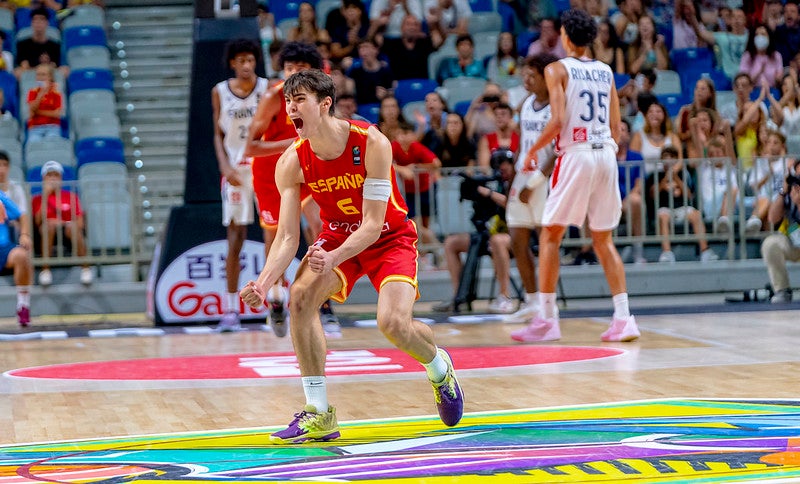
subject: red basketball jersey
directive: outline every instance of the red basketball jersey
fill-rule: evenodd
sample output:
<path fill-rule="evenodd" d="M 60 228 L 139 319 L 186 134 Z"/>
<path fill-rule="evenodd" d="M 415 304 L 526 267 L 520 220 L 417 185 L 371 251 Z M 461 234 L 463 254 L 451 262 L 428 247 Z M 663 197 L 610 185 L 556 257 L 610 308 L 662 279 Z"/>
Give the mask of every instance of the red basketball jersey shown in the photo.
<path fill-rule="evenodd" d="M 308 140 L 298 140 L 295 144 L 306 186 L 310 189 L 312 197 L 320 207 L 320 215 L 323 222 L 323 229 L 342 230 L 351 232 L 360 225 L 362 219 L 363 191 L 363 183 L 366 177 L 366 170 L 364 164 L 369 123 L 351 120 L 349 136 L 345 150 L 338 158 L 331 160 L 321 160 L 313 152 Z M 408 210 L 396 181 L 394 169 L 391 171 L 392 192 L 387 208 L 382 236 L 395 232 L 406 227 L 410 222 L 407 217 Z"/>

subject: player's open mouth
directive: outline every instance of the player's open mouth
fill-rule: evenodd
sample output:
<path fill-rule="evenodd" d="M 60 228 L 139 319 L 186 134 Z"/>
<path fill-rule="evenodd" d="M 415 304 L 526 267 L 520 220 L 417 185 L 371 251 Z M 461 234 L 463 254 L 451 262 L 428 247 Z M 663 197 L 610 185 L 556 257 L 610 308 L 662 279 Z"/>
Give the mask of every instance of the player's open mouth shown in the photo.
<path fill-rule="evenodd" d="M 296 130 L 300 130 L 302 129 L 304 124 L 302 119 L 298 117 L 299 118 L 290 118 L 293 123 Z"/>

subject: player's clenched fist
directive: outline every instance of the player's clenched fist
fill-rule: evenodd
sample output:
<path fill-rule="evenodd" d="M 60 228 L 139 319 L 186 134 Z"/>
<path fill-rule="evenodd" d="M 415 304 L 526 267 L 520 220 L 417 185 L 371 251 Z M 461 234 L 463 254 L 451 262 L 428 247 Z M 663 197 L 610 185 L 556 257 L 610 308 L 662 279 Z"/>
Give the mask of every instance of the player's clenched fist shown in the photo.
<path fill-rule="evenodd" d="M 308 250 L 307 255 L 309 268 L 316 273 L 321 273 L 327 270 L 332 270 L 336 265 L 332 254 L 326 251 L 317 245 L 312 245 Z"/>
<path fill-rule="evenodd" d="M 256 309 L 262 306 L 266 297 L 266 293 L 262 287 L 254 281 L 249 281 L 242 289 L 239 294 L 243 302 L 252 308 Z"/>

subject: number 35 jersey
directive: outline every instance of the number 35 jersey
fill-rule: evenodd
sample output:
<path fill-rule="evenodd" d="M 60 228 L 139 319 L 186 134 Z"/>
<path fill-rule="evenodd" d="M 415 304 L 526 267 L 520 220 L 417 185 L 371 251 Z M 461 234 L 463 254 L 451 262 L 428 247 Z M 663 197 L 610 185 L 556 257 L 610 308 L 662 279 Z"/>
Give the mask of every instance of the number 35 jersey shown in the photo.
<path fill-rule="evenodd" d="M 313 151 L 308 140 L 298 140 L 295 145 L 305 182 L 313 198 L 320 207 L 320 216 L 323 223 L 323 230 L 351 233 L 360 226 L 362 218 L 363 194 L 363 184 L 366 177 L 365 158 L 369 124 L 351 120 L 348 141 L 343 153 L 335 159 L 325 160 L 318 158 Z M 382 237 L 407 228 L 411 223 L 407 216 L 408 210 L 397 184 L 393 168 L 391 175 L 392 191 L 387 206 Z"/>
<path fill-rule="evenodd" d="M 609 124 L 609 110 L 610 94 L 613 83 L 614 76 L 609 66 L 599 61 L 570 57 L 559 60 L 566 69 L 568 79 L 565 91 L 566 106 L 564 122 L 557 141 L 557 150 L 560 151 L 572 145 L 580 143 L 603 143 L 612 140 Z"/>

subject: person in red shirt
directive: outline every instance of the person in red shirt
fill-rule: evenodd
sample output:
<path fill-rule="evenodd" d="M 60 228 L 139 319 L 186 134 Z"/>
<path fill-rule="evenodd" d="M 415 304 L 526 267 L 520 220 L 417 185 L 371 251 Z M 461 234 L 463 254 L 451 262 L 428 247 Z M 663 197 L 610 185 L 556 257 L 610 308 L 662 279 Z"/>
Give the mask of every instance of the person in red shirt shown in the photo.
<path fill-rule="evenodd" d="M 435 345 L 432 328 L 412 318 L 413 305 L 418 295 L 416 261 L 417 234 L 395 180 L 390 142 L 376 127 L 362 122 L 333 117 L 334 82 L 318 68 L 293 74 L 284 85 L 287 111 L 300 138 L 279 158 L 275 179 L 281 195 L 280 218 L 274 244 L 258 280 L 249 282 L 240 293 L 244 302 L 254 308 L 264 304 L 267 291 L 282 275 L 299 247 L 301 206 L 301 187 L 304 183 L 319 206 L 323 228 L 315 243 L 311 244 L 291 287 L 291 337 L 302 377 L 306 406 L 285 429 L 270 435 L 274 443 L 289 444 L 337 439 L 340 435 L 334 406 L 329 406 L 325 375 L 326 343 L 316 308 L 329 297 L 343 302 L 359 278 L 366 274 L 378 292 L 377 324 L 380 331 L 397 347 L 422 364 L 432 385 L 440 417 L 445 425 L 456 426 L 463 414 L 463 397 L 449 353 Z"/>
<path fill-rule="evenodd" d="M 30 117 L 28 121 L 28 142 L 50 137 L 61 137 L 61 117 L 63 113 L 63 98 L 55 81 L 55 68 L 50 64 L 40 64 L 36 69 L 36 78 L 38 86 L 30 90 L 27 95 L 27 100 L 30 111 Z"/>
<path fill-rule="evenodd" d="M 41 170 L 42 180 L 42 193 L 34 196 L 31 201 L 35 227 L 40 231 L 42 243 L 42 253 L 46 258 L 51 256 L 57 232 L 63 234 L 64 238 L 70 240 L 77 256 L 82 258 L 87 252 L 84 236 L 85 223 L 84 218 L 84 213 L 77 194 L 63 188 L 63 167 L 58 161 L 50 160 L 43 165 Z M 44 265 L 39 276 L 39 282 L 43 287 L 52 284 L 52 274 L 48 265 Z M 81 282 L 86 285 L 90 284 L 94 278 L 88 265 L 83 267 L 80 277 Z M 42 209 L 43 203 L 47 204 L 44 213 Z"/>
<path fill-rule="evenodd" d="M 499 103 L 493 109 L 495 120 L 495 131 L 488 133 L 480 138 L 478 142 L 477 153 L 478 166 L 483 168 L 488 174 L 491 170 L 490 162 L 492 154 L 497 150 L 509 150 L 515 153 L 519 150 L 520 137 L 519 133 L 516 129 L 513 120 L 513 108 L 509 105 L 505 103 Z"/>

